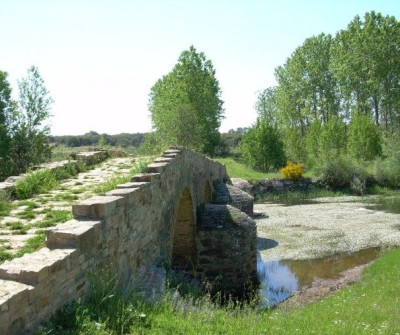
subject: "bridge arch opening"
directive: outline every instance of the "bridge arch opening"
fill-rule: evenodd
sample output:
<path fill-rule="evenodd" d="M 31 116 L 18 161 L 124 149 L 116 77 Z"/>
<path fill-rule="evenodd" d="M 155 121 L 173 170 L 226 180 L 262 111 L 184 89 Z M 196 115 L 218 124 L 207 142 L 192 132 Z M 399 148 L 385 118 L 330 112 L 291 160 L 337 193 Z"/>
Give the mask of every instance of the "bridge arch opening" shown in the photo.
<path fill-rule="evenodd" d="M 212 201 L 212 196 L 211 189 L 209 181 L 206 181 L 206 183 L 204 193 L 204 203 L 211 203 Z"/>
<path fill-rule="evenodd" d="M 179 204 L 178 211 L 174 226 L 174 231 L 171 262 L 172 267 L 183 269 L 190 269 L 194 267 L 196 260 L 197 253 L 195 239 L 196 229 L 194 215 L 192 198 L 189 189 L 185 188 L 182 193 Z"/>

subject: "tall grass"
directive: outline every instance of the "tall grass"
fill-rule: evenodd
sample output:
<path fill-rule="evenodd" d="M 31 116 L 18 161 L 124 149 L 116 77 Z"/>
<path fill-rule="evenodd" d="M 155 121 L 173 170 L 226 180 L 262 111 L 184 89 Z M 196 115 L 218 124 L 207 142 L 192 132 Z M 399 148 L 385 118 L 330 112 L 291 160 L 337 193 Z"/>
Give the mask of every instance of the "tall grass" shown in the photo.
<path fill-rule="evenodd" d="M 86 165 L 82 163 L 78 163 L 78 165 L 67 164 L 65 167 L 52 171 L 49 169 L 42 169 L 28 173 L 21 179 L 16 182 L 15 187 L 13 191 L 13 196 L 17 199 L 27 199 L 37 194 L 45 193 L 55 188 L 59 185 L 59 181 L 65 179 L 70 178 L 76 176 L 79 172 L 87 170 Z"/>
<path fill-rule="evenodd" d="M 44 169 L 33 172 L 28 173 L 23 179 L 17 181 L 13 193 L 16 199 L 27 199 L 31 197 L 36 194 L 45 193 L 59 185 L 54 173 L 48 169 Z"/>

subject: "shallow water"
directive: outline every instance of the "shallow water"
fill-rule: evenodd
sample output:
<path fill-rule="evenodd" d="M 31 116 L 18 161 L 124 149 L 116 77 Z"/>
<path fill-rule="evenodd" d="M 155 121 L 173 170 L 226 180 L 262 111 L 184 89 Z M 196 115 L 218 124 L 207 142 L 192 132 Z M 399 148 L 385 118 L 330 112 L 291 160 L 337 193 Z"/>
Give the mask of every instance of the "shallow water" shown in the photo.
<path fill-rule="evenodd" d="M 370 248 L 351 253 L 342 253 L 322 258 L 310 260 L 304 260 L 262 261 L 260 258 L 257 265 L 259 277 L 261 284 L 260 292 L 261 302 L 261 308 L 272 307 L 282 302 L 288 298 L 296 291 L 303 287 L 311 285 L 315 278 L 326 279 L 336 279 L 340 277 L 340 273 L 344 271 L 360 265 L 366 264 L 376 259 L 381 253 L 380 248 Z"/>
<path fill-rule="evenodd" d="M 366 208 L 370 208 L 368 209 L 383 211 L 396 214 L 400 214 L 400 197 L 387 197 L 385 198 L 379 198 L 376 200 L 372 202 L 373 203 Z"/>

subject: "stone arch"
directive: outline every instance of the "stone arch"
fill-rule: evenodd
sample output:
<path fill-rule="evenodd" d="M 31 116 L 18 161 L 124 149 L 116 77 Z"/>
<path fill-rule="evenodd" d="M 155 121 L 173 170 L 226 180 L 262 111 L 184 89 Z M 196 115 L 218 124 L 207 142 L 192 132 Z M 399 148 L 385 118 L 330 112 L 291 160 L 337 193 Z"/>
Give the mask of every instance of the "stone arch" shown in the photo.
<path fill-rule="evenodd" d="M 182 194 L 179 203 L 177 215 L 174 224 L 174 231 L 171 258 L 171 265 L 175 268 L 188 269 L 192 268 L 195 264 L 197 256 L 197 251 L 195 239 L 196 233 L 196 226 L 191 193 L 187 187 L 182 192 Z"/>
<path fill-rule="evenodd" d="M 212 201 L 212 195 L 211 190 L 210 183 L 207 179 L 205 186 L 204 193 L 204 203 L 211 203 Z"/>

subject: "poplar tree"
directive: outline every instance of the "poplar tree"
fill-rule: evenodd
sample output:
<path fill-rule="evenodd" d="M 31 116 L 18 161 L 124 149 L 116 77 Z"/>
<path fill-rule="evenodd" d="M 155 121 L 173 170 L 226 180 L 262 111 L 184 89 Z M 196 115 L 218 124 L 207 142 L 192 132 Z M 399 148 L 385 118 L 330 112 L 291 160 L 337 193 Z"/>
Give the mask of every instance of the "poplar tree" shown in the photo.
<path fill-rule="evenodd" d="M 203 52 L 198 53 L 192 45 L 188 50 L 182 52 L 177 63 L 171 72 L 159 79 L 151 89 L 149 97 L 149 108 L 151 115 L 153 129 L 157 134 L 156 138 L 161 139 L 163 145 L 182 145 L 206 154 L 213 155 L 216 147 L 220 141 L 219 130 L 220 122 L 223 117 L 223 105 L 219 83 L 215 76 L 215 71 L 211 61 L 207 59 Z"/>

